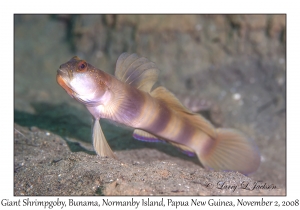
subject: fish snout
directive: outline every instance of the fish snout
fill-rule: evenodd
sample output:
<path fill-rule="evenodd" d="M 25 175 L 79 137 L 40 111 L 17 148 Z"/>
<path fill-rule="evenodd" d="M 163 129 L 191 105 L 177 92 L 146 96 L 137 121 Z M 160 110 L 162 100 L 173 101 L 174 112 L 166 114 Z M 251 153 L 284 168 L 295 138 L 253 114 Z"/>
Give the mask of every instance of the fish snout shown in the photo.
<path fill-rule="evenodd" d="M 68 70 L 61 68 L 61 65 L 60 67 L 57 71 L 57 75 L 59 75 L 65 78 L 68 77 L 66 78 L 70 78 L 70 74 Z"/>
<path fill-rule="evenodd" d="M 70 68 L 70 66 L 66 63 L 62 64 L 61 64 L 59 68 L 59 70 L 66 70 Z"/>

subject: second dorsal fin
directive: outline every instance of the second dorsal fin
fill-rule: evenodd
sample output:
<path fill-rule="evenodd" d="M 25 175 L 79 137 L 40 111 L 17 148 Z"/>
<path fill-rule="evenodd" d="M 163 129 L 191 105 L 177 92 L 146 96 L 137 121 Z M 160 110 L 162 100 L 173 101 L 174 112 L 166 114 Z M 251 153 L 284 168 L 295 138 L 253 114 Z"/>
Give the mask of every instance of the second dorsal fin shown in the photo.
<path fill-rule="evenodd" d="M 169 91 L 165 88 L 161 86 L 159 86 L 150 93 L 151 96 L 162 102 L 168 106 L 173 111 L 175 115 L 181 116 L 182 119 L 186 119 L 187 120 L 195 126 L 207 134 L 212 137 L 215 137 L 216 135 L 214 126 L 207 120 L 202 116 L 198 114 L 193 113 L 183 106 L 179 100 Z"/>
<path fill-rule="evenodd" d="M 120 55 L 117 61 L 116 65 L 115 74 L 116 78 L 128 84 L 146 92 L 150 92 L 155 82 L 157 81 L 158 75 L 159 70 L 157 68 L 155 63 L 148 60 L 147 58 L 143 57 L 139 57 L 138 55 L 134 54 L 130 54 L 125 52 Z"/>

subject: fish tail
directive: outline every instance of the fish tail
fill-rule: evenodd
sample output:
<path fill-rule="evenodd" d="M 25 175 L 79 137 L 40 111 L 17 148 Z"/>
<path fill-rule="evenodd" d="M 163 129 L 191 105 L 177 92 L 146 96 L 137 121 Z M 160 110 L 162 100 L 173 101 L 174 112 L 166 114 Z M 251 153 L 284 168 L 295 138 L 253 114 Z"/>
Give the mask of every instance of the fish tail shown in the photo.
<path fill-rule="evenodd" d="M 241 133 L 233 129 L 226 129 L 220 128 L 216 130 L 216 135 L 215 139 L 208 138 L 201 149 L 201 152 L 196 152 L 201 163 L 207 168 L 211 168 L 215 170 L 236 171 L 245 174 L 249 174 L 257 170 L 259 166 L 260 162 L 260 154 L 258 149 L 252 140 L 247 137 Z"/>
<path fill-rule="evenodd" d="M 115 154 L 113 152 L 108 144 L 106 139 L 101 128 L 100 123 L 98 119 L 94 119 L 93 132 L 92 134 L 93 142 L 94 149 L 97 154 L 98 155 L 102 157 L 107 157 L 116 158 Z"/>

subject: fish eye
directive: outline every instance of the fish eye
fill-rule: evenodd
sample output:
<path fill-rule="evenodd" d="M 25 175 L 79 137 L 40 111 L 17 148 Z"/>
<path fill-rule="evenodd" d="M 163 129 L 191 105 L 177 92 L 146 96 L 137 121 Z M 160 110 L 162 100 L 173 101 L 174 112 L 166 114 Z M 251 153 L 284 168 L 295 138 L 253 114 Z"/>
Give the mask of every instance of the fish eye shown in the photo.
<path fill-rule="evenodd" d="M 85 71 L 87 66 L 87 63 L 84 61 L 82 61 L 78 63 L 78 71 Z"/>

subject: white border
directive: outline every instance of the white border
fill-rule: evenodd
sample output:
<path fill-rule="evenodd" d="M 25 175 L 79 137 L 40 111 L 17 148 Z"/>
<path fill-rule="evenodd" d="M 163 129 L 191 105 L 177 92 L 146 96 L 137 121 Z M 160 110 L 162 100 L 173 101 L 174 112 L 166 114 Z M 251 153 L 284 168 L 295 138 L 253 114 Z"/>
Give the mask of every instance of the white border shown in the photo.
<path fill-rule="evenodd" d="M 23 199 L 23 197 L 13 197 L 13 100 L 13 14 L 16 13 L 152 13 L 224 13 L 287 13 L 287 106 L 287 193 L 287 197 L 264 197 L 265 200 L 289 201 L 300 198 L 299 193 L 300 186 L 297 178 L 299 175 L 299 145 L 299 98 L 299 56 L 299 14 L 297 10 L 297 4 L 292 4 L 286 1 L 280 4 L 274 1 L 239 1 L 203 1 L 191 1 L 187 0 L 183 1 L 159 1 L 155 0 L 149 1 L 88 1 L 59 1 L 55 0 L 49 1 L 36 1 L 28 0 L 26 1 L 12 1 L 9 3 L 2 3 L 1 22 L 1 67 L 1 80 L 0 84 L 1 96 L 1 133 L 3 134 L 1 140 L 1 175 L 0 182 L 1 186 L 0 199 L 6 198 L 14 200 Z M 76 200 L 88 200 L 101 199 L 103 198 L 83 197 L 75 197 Z M 108 197 L 112 200 L 128 200 L 130 197 Z M 56 197 L 37 197 L 38 200 L 56 200 Z M 231 201 L 242 197 L 221 197 L 220 199 Z M 190 200 L 190 197 L 166 197 L 181 200 Z M 259 200 L 259 197 L 243 197 L 245 200 Z M 212 197 L 199 197 L 204 200 L 208 200 Z M 67 200 L 69 197 L 61 197 L 60 200 Z M 158 200 L 160 197 L 154 197 L 153 200 Z M 137 199 L 142 199 L 142 197 L 134 197 Z M 155 207 L 158 209 L 164 209 L 166 208 Z M 219 199 L 217 196 L 212 198 Z M 102 206 L 101 209 L 107 209 Z M 34 200 L 34 197 L 29 198 Z"/>

